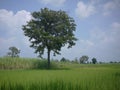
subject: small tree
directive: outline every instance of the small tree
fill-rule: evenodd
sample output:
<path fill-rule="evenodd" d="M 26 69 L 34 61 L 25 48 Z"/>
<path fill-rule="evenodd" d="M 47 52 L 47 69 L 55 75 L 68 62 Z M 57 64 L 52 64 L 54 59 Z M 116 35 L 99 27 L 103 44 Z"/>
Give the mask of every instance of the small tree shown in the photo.
<path fill-rule="evenodd" d="M 7 56 L 14 57 L 19 57 L 20 51 L 19 49 L 13 46 L 14 47 L 9 47 L 10 52 L 7 53 Z"/>
<path fill-rule="evenodd" d="M 27 25 L 23 25 L 23 30 L 26 37 L 27 35 L 30 39 L 28 40 L 32 43 L 30 47 L 33 47 L 35 49 L 35 53 L 39 53 L 39 55 L 41 58 L 44 53 L 44 50 L 47 49 L 48 63 L 48 68 L 50 68 L 50 54 L 52 50 L 54 53 L 54 55 L 59 54 L 60 54 L 61 48 L 62 47 L 66 45 L 67 43 L 68 47 L 69 48 L 70 48 L 74 45 L 76 45 L 74 41 L 78 40 L 75 38 L 73 31 L 74 32 L 76 28 L 75 29 L 76 25 L 73 18 L 69 17 L 66 12 L 60 10 L 60 11 L 49 10 L 48 8 L 43 8 L 45 9 L 41 9 L 41 11 L 35 12 L 32 13 L 32 20 L 27 23 Z"/>
<path fill-rule="evenodd" d="M 89 58 L 89 57 L 85 55 L 80 58 L 80 63 L 83 63 L 81 64 L 86 63 L 87 63 L 87 62 Z"/>
<path fill-rule="evenodd" d="M 60 61 L 62 62 L 66 62 L 67 61 L 63 56 L 63 59 L 62 57 Z"/>
<path fill-rule="evenodd" d="M 95 58 L 93 58 L 92 61 L 93 64 L 96 64 L 97 63 L 97 59 Z"/>

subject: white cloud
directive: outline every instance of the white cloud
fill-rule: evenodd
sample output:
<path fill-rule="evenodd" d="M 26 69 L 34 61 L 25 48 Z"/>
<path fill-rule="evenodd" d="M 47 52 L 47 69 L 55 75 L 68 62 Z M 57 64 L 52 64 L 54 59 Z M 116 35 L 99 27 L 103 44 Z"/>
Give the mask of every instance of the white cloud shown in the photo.
<path fill-rule="evenodd" d="M 114 42 L 115 40 L 117 44 L 118 42 L 119 46 L 120 44 L 118 41 L 120 40 L 120 23 L 116 22 L 115 22 L 111 25 L 112 27 L 111 34 L 111 38 L 113 35 Z"/>
<path fill-rule="evenodd" d="M 60 57 L 58 54 L 57 58 L 59 58 L 59 59 L 63 57 L 69 58 L 70 59 L 74 59 L 75 57 L 79 58 L 83 55 L 87 55 L 91 58 L 90 59 L 94 57 L 97 58 L 98 61 L 120 61 L 119 56 L 120 58 L 120 49 L 119 51 L 120 45 L 120 41 L 119 43 L 120 37 L 120 24 L 119 22 L 115 22 L 113 23 L 105 29 L 103 27 L 102 29 L 98 27 L 99 28 L 96 28 L 92 29 L 90 33 L 89 32 L 90 36 L 89 37 L 85 39 L 83 38 L 79 38 L 79 41 L 77 41 L 75 46 L 74 46 L 70 49 L 68 51 L 67 47 L 63 47 L 62 51 L 61 52 L 62 55 Z"/>
<path fill-rule="evenodd" d="M 1 27 L 0 32 L 5 34 L 4 35 L 4 36 L 7 35 L 8 37 L 12 37 L 10 36 L 15 37 L 21 37 L 22 32 L 23 33 L 21 29 L 22 29 L 22 25 L 27 24 L 25 23 L 31 19 L 31 17 L 30 12 L 28 12 L 24 10 L 19 11 L 16 13 L 15 14 L 11 11 L 6 10 L 4 9 L 0 9 L 0 29 Z"/>
<path fill-rule="evenodd" d="M 80 18 L 85 18 L 89 17 L 89 16 L 94 14 L 96 12 L 95 9 L 94 5 L 92 3 L 88 4 L 86 4 L 81 1 L 79 3 L 78 1 L 77 7 L 75 11 L 77 16 Z"/>
<path fill-rule="evenodd" d="M 110 1 L 104 4 L 103 7 L 103 11 L 104 9 L 103 15 L 106 16 L 110 15 L 114 10 L 120 8 L 120 0 L 114 0 Z"/>
<path fill-rule="evenodd" d="M 84 39 L 80 40 L 80 44 L 83 45 L 84 49 L 85 50 L 95 45 L 94 44 L 92 41 L 88 40 L 82 40 Z"/>
<path fill-rule="evenodd" d="M 114 2 L 112 1 L 109 2 L 104 5 L 104 9 L 106 10 L 110 10 L 115 8 L 116 6 Z"/>
<path fill-rule="evenodd" d="M 111 14 L 111 10 L 115 9 L 116 6 L 114 2 L 113 1 L 109 1 L 111 2 L 108 2 L 104 5 L 103 6 L 104 10 L 103 15 L 106 16 L 110 15 Z"/>
<path fill-rule="evenodd" d="M 5 9 L 0 9 L 0 51 L 4 51 L 2 53 L 2 55 L 5 55 L 6 53 L 5 49 L 6 50 L 9 48 L 7 47 L 14 46 L 15 46 L 23 50 L 25 50 L 25 48 L 29 50 L 28 46 L 29 42 L 24 35 L 22 29 L 22 25 L 25 25 L 27 21 L 29 21 L 31 18 L 30 12 L 23 10 L 19 11 L 15 13 L 13 11 L 9 11 Z"/>
<path fill-rule="evenodd" d="M 27 20 L 28 22 L 31 18 L 30 12 L 28 12 L 24 10 L 18 11 L 15 15 L 12 11 L 8 11 L 4 9 L 0 9 L 0 23 L 2 23 L 6 25 L 6 27 L 8 27 L 12 29 L 16 27 L 18 28 L 19 27 L 20 29 L 21 25 L 22 25 L 26 23 Z"/>
<path fill-rule="evenodd" d="M 66 0 L 40 0 L 41 2 L 47 5 L 48 4 L 55 6 L 60 6 L 64 4 Z"/>
<path fill-rule="evenodd" d="M 92 40 L 102 42 L 100 41 L 104 40 L 105 35 L 106 37 L 106 33 L 101 30 L 102 29 L 96 28 L 90 31 L 92 32 L 90 33 L 91 37 L 90 37 Z"/>
<path fill-rule="evenodd" d="M 120 49 L 120 41 L 119 43 L 120 37 L 120 23 L 116 22 L 112 23 L 110 27 L 107 28 L 107 30 L 98 29 L 91 32 L 91 37 L 90 39 L 94 44 L 95 45 L 86 51 L 90 53 L 88 54 L 91 54 L 91 52 L 88 51 L 92 51 L 93 56 L 94 55 L 95 55 L 100 58 L 101 57 L 105 62 L 105 59 L 110 61 L 111 60 L 120 60 L 119 58 L 120 54 L 119 47 Z"/>
<path fill-rule="evenodd" d="M 108 16 L 112 13 L 108 12 L 103 12 L 104 17 L 105 16 Z"/>
<path fill-rule="evenodd" d="M 4 48 L 5 48 L 6 45 L 11 46 L 12 43 L 14 42 L 15 38 L 7 38 L 9 39 L 0 38 L 0 44 L 1 42 L 0 46 L 0 50 Z"/>
<path fill-rule="evenodd" d="M 111 24 L 111 26 L 106 29 L 108 30 L 104 30 L 98 29 L 99 30 L 94 30 L 91 32 L 91 36 L 92 40 L 100 44 L 105 44 L 109 46 L 109 45 L 113 45 L 114 47 L 115 44 L 119 44 L 118 41 L 120 38 L 120 34 L 119 36 L 120 32 L 120 23 L 116 22 L 115 22 Z"/>
<path fill-rule="evenodd" d="M 120 23 L 116 22 L 115 21 L 112 25 L 113 28 L 116 29 L 120 30 Z"/>

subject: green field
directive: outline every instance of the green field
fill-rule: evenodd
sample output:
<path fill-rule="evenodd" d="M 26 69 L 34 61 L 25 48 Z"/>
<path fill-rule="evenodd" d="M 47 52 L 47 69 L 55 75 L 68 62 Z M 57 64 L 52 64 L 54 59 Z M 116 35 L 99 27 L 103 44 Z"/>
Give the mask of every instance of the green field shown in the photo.
<path fill-rule="evenodd" d="M 63 69 L 56 69 L 58 70 L 52 69 L 53 70 L 30 69 L 21 69 L 9 70 L 5 70 L 1 69 L 0 72 L 0 90 L 120 90 L 120 64 L 95 64 L 97 65 L 89 64 L 79 64 L 63 63 L 59 63 L 62 68 Z"/>

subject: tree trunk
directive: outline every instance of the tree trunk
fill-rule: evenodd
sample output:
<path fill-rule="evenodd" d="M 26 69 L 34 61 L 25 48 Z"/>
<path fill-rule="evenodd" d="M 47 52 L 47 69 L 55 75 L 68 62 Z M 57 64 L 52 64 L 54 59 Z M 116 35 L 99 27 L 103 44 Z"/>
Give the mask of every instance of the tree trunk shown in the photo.
<path fill-rule="evenodd" d="M 50 49 L 48 49 L 48 67 L 46 68 L 50 69 Z"/>

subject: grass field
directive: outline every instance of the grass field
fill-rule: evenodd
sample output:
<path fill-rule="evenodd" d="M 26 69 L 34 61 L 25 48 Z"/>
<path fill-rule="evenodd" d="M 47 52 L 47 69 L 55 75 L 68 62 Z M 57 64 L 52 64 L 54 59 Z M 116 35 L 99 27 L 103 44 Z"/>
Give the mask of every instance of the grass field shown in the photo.
<path fill-rule="evenodd" d="M 4 58 L 0 58 L 0 70 L 8 70 L 8 69 L 12 70 L 15 69 L 13 70 L 18 69 L 46 69 L 47 67 L 47 60 L 46 59 L 42 59 L 28 58 L 17 58 L 3 57 Z M 56 64 L 58 63 L 51 62 L 51 68 L 56 68 L 58 66 L 60 66 Z"/>
<path fill-rule="evenodd" d="M 62 64 L 59 66 L 66 67 L 60 70 L 43 70 L 37 69 L 39 70 L 34 69 L 20 70 L 0 70 L 0 90 L 120 90 L 120 64 L 95 64 L 97 65 L 89 64 Z"/>

